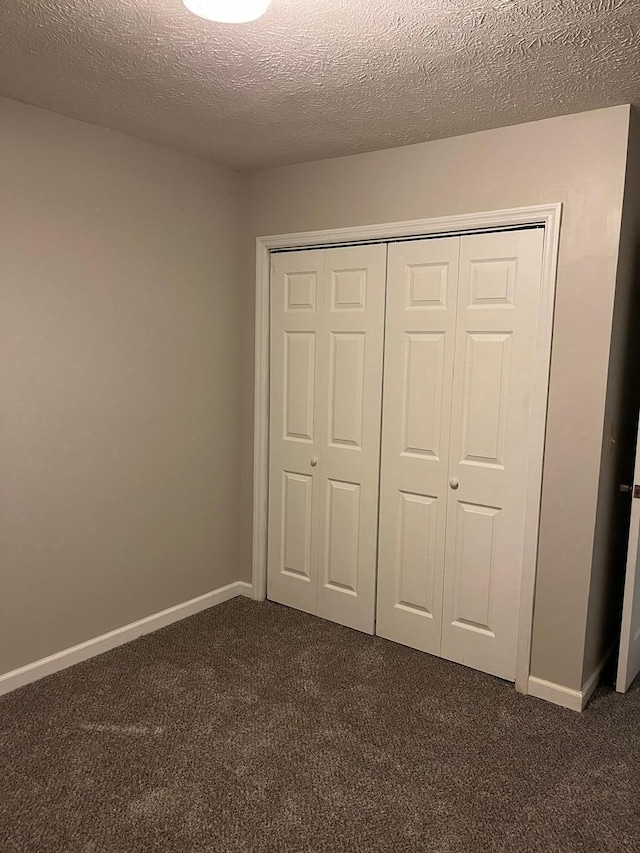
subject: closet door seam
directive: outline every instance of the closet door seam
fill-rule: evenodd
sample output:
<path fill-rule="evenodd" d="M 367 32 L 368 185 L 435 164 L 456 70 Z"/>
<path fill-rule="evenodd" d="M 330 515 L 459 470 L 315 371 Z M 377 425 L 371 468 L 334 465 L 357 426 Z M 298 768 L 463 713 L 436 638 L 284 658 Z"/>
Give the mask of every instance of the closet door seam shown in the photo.
<path fill-rule="evenodd" d="M 378 477 L 377 500 L 377 512 L 375 574 L 373 614 L 373 634 L 377 635 L 377 612 L 378 590 L 380 547 L 380 516 L 382 472 L 382 441 L 384 425 L 384 417 L 386 346 L 387 322 L 386 324 L 389 278 L 389 244 L 388 241 L 385 245 L 385 270 L 383 315 L 384 319 L 382 327 L 382 350 L 381 383 L 380 428 L 380 437 L 378 455 Z"/>
<path fill-rule="evenodd" d="M 454 398 L 453 391 L 456 366 L 456 360 L 458 332 L 458 320 L 460 305 L 461 256 L 462 252 L 462 237 L 458 237 L 458 257 L 457 276 L 455 286 L 456 300 L 453 333 L 453 361 L 451 375 L 452 390 L 449 408 L 449 432 L 447 468 L 447 481 L 449 485 L 451 472 L 451 436 L 453 429 L 453 410 Z M 449 495 L 447 491 L 446 495 L 445 510 L 444 542 L 445 554 L 444 576 L 446 581 L 447 567 L 446 558 L 447 552 L 449 524 Z M 442 638 L 445 614 L 444 613 L 444 594 L 441 603 L 440 639 L 439 646 L 439 655 L 442 656 Z"/>

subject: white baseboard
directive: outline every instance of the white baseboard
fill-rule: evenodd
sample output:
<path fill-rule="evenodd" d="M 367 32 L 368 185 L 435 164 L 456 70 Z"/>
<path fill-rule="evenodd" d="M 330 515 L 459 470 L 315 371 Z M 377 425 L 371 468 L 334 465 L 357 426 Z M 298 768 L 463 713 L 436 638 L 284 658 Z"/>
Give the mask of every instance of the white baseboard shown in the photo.
<path fill-rule="evenodd" d="M 598 684 L 603 670 L 613 652 L 614 646 L 611 646 L 589 677 L 584 683 L 581 690 L 572 689 L 531 675 L 528 680 L 528 691 L 530 695 L 575 711 L 581 712 L 586 706 Z"/>
<path fill-rule="evenodd" d="M 93 657 L 185 618 L 240 595 L 248 597 L 253 597 L 252 584 L 240 581 L 227 585 L 124 626 L 4 674 L 0 675 L 0 696 L 41 678 Z"/>
<path fill-rule="evenodd" d="M 612 644 L 602 658 L 590 676 L 584 683 L 582 689 L 583 702 L 581 707 L 584 709 L 599 683 L 603 671 L 614 651 L 615 644 Z"/>
<path fill-rule="evenodd" d="M 578 712 L 582 710 L 582 691 L 571 689 L 561 685 L 533 676 L 529 676 L 528 683 L 528 694 L 535 697 Z"/>

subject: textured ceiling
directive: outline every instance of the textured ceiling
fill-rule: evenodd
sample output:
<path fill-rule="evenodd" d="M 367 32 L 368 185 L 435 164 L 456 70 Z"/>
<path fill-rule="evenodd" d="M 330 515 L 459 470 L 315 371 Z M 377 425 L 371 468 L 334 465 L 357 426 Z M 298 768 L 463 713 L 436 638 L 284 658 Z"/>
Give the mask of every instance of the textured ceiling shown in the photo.
<path fill-rule="evenodd" d="M 309 160 L 405 144 L 615 104 L 640 101 L 640 0 L 274 0 L 267 14 L 255 23 L 232 26 L 203 21 L 186 11 L 180 0 L 0 0 L 0 94 L 244 169 Z"/>

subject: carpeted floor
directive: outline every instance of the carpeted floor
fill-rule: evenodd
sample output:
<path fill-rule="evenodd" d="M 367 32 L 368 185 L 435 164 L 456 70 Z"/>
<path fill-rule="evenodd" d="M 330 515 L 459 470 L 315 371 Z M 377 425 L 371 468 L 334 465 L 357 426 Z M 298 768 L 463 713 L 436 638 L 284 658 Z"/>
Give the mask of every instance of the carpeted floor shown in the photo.
<path fill-rule="evenodd" d="M 515 693 L 511 685 L 451 663 L 278 606 L 236 599 L 0 699 L 0 853 L 155 853 L 341 853 L 430 853 L 532 851 L 547 853 L 637 853 L 640 849 L 640 683 L 625 698 L 601 687 L 583 716 Z"/>

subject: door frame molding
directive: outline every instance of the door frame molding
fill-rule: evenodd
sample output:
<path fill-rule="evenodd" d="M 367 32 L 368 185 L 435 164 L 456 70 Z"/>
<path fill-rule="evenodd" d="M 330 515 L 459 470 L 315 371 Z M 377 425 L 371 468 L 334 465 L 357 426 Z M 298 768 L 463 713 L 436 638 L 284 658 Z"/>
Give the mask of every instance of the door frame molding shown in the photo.
<path fill-rule="evenodd" d="M 562 204 L 556 203 L 453 216 L 257 237 L 256 242 L 255 366 L 252 567 L 253 597 L 257 600 L 266 600 L 267 584 L 268 456 L 269 434 L 270 252 L 277 249 L 303 249 L 371 241 L 383 241 L 409 237 L 462 236 L 467 232 L 514 228 L 530 225 L 544 226 L 543 256 L 533 398 L 532 435 L 529 451 L 529 473 L 527 487 L 523 557 L 517 641 L 516 690 L 527 694 L 529 678 L 543 466 L 546 430 L 551 350 Z"/>

